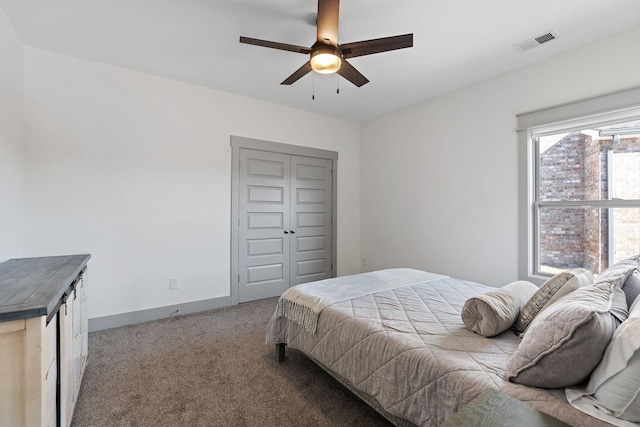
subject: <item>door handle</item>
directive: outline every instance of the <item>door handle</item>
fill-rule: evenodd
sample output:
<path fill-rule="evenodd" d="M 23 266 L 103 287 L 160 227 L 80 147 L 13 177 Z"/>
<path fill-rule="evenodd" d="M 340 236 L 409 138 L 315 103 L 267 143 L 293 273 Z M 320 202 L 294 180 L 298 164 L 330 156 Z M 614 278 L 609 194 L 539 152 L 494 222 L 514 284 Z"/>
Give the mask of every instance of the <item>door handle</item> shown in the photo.
<path fill-rule="evenodd" d="M 296 230 L 294 229 L 292 229 L 288 231 L 292 234 L 295 234 L 296 232 Z"/>
<path fill-rule="evenodd" d="M 284 233 L 285 234 L 289 234 L 289 230 L 286 230 L 285 228 Z"/>

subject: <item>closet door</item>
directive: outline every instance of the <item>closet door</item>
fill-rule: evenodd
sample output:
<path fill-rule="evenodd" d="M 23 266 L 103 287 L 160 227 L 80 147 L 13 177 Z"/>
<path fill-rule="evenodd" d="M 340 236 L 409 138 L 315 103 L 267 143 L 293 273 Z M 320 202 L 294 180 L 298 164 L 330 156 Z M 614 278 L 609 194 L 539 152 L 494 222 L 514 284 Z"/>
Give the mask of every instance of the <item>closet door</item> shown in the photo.
<path fill-rule="evenodd" d="M 330 278 L 332 271 L 332 228 L 332 160 L 295 156 L 291 156 L 291 219 L 289 235 L 291 258 L 290 286 L 312 281 Z"/>
<path fill-rule="evenodd" d="M 238 248 L 239 302 L 243 302 L 280 295 L 289 287 L 289 247 L 290 197 L 290 155 L 247 149 L 240 149 L 240 165 L 238 194 L 239 202 L 238 232 L 239 242 Z"/>
<path fill-rule="evenodd" d="M 238 301 L 242 302 L 278 296 L 291 286 L 332 277 L 333 267 L 332 217 L 333 191 L 332 160 L 243 148 L 239 148 L 238 202 Z"/>

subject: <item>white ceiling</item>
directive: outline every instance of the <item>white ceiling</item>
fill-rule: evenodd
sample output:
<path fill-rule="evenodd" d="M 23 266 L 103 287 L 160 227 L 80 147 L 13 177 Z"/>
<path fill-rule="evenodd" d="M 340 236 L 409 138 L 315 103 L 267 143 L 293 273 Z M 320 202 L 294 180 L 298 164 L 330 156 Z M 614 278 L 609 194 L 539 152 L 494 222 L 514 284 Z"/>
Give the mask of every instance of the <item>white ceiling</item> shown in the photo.
<path fill-rule="evenodd" d="M 353 121 L 363 121 L 419 102 L 640 24 L 640 0 L 437 0 L 343 0 L 340 7 L 339 42 L 344 43 L 414 32 L 414 48 L 355 58 L 349 61 L 371 81 L 360 89 L 335 75 L 308 74 L 290 87 L 278 84 L 309 59 L 304 55 L 238 43 L 240 35 L 310 47 L 315 40 L 316 0 L 0 0 L 1 5 L 24 44 L 238 94 Z M 556 31 L 558 39 L 520 54 L 512 45 L 550 31 Z"/>

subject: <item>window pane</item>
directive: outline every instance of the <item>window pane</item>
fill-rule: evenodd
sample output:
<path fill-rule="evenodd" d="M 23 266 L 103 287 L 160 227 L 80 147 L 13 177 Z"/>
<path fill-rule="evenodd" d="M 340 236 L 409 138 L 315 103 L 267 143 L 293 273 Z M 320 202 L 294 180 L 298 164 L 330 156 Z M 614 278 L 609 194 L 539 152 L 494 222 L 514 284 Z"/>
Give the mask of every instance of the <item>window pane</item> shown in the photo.
<path fill-rule="evenodd" d="M 640 122 L 636 121 L 539 137 L 536 139 L 538 146 L 538 176 L 539 190 L 538 201 L 561 201 L 606 200 L 614 198 L 633 199 L 640 199 Z"/>
<path fill-rule="evenodd" d="M 629 140 L 628 146 L 621 146 L 613 150 L 611 161 L 610 192 L 613 198 L 625 199 L 629 200 L 636 199 L 640 199 L 640 150 L 638 150 L 640 138 L 636 138 L 633 142 Z"/>
<path fill-rule="evenodd" d="M 608 209 L 592 208 L 544 207 L 539 209 L 539 233 L 538 272 L 554 274 L 567 268 L 587 268 L 597 275 L 611 264 L 640 253 L 640 208 L 622 208 Z"/>
<path fill-rule="evenodd" d="M 614 236 L 612 245 L 613 255 L 612 263 L 615 263 L 635 255 L 640 254 L 640 209 L 610 209 L 612 212 L 612 221 L 610 225 Z"/>

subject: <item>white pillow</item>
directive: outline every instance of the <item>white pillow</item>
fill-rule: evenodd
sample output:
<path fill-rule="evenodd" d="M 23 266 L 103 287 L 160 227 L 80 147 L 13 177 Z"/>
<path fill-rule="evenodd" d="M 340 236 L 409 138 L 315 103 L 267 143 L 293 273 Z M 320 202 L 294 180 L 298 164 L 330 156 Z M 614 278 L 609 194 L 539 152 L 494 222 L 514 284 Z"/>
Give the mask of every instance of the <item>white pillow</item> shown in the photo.
<path fill-rule="evenodd" d="M 601 361 L 592 374 L 586 389 L 582 390 L 567 389 L 565 393 L 572 406 L 597 418 L 618 426 L 636 426 L 640 419 L 640 304 L 634 304 L 627 320 L 619 326 Z"/>
<path fill-rule="evenodd" d="M 469 298 L 465 303 L 461 312 L 461 317 L 467 329 L 480 335 L 487 337 L 495 336 L 510 328 L 516 321 L 523 307 L 538 290 L 538 286 L 526 281 L 516 281 L 496 290 Z"/>

